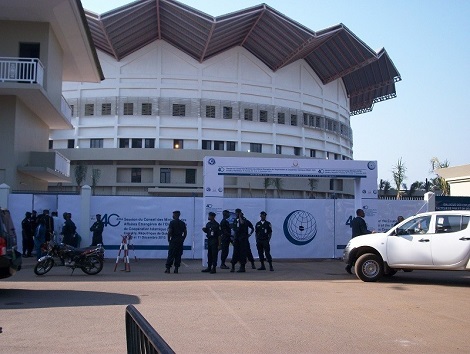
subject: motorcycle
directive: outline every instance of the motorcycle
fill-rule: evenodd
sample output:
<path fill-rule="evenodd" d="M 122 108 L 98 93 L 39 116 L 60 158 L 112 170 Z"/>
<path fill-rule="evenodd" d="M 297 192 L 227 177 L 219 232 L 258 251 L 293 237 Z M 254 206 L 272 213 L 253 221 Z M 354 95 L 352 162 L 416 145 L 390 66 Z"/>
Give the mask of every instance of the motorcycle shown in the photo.
<path fill-rule="evenodd" d="M 102 245 L 95 246 L 84 248 L 77 248 L 61 243 L 55 243 L 51 241 L 46 244 L 46 254 L 40 258 L 35 266 L 34 271 L 35 275 L 43 275 L 47 273 L 55 266 L 63 266 L 72 269 L 72 275 L 75 268 L 80 268 L 85 273 L 89 275 L 96 275 L 103 269 L 104 257 L 104 249 Z"/>

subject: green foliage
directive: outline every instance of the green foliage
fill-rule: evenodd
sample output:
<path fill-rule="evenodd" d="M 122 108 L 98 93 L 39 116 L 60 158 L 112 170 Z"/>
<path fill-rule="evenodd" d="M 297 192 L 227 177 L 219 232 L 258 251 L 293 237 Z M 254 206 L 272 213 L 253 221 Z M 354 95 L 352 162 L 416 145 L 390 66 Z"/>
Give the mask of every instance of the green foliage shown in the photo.
<path fill-rule="evenodd" d="M 406 173 L 406 167 L 404 163 L 402 162 L 402 158 L 400 158 L 395 166 L 393 167 L 392 172 L 393 178 L 396 186 L 397 192 L 397 199 L 400 199 L 400 186 L 401 188 L 403 182 L 406 178 L 405 171 Z"/>

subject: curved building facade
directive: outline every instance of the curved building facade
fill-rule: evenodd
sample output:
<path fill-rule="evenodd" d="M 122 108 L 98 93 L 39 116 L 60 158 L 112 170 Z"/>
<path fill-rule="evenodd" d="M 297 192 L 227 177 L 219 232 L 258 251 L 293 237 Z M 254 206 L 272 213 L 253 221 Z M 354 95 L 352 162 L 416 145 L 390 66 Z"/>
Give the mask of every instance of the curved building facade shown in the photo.
<path fill-rule="evenodd" d="M 51 132 L 49 146 L 71 160 L 73 166 L 79 164 L 87 165 L 90 170 L 87 183 L 93 185 L 96 194 L 129 195 L 202 195 L 202 160 L 205 155 L 286 157 L 348 160 L 354 158 L 350 115 L 370 110 L 375 102 L 395 96 L 394 82 L 400 78 L 385 50 L 368 56 L 370 49 L 342 25 L 320 32 L 310 31 L 265 5 L 214 18 L 174 1 L 147 1 L 143 0 L 99 16 L 87 11 L 87 17 L 105 79 L 100 84 L 72 82 L 63 83 L 63 94 L 72 109 L 72 130 L 56 130 Z M 352 186 L 339 180 L 302 181 L 298 180 L 272 181 L 232 177 L 226 179 L 226 196 L 328 197 L 332 195 L 346 197 L 353 193 Z M 276 33 L 262 34 L 279 21 L 285 29 L 283 36 L 275 39 Z M 73 189 L 74 181 L 69 184 L 50 185 L 49 189 Z M 148 23 L 142 23 L 138 13 L 148 13 L 155 10 Z M 382 75 L 375 74 L 375 82 L 371 82 L 368 73 L 379 69 Z M 295 46 L 289 36 L 302 40 Z M 201 33 L 207 24 L 209 31 L 205 36 Z M 247 27 L 246 31 L 241 27 L 240 18 Z"/>

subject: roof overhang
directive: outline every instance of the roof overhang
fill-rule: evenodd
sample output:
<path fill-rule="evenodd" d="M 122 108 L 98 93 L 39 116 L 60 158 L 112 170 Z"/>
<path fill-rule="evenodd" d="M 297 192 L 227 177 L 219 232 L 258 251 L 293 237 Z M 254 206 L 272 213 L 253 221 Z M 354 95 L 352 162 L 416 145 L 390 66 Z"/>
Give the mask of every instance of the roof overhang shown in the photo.
<path fill-rule="evenodd" d="M 441 177 L 443 177 L 447 182 L 452 183 L 450 182 L 470 181 L 470 164 L 466 164 L 468 165 L 463 165 L 436 169 L 434 172 Z"/>
<path fill-rule="evenodd" d="M 96 82 L 100 82 L 104 77 L 96 52 L 83 8 L 81 4 L 80 0 L 43 0 L 39 1 L 25 0 L 2 0 L 1 5 L 0 20 L 5 21 L 18 21 L 41 22 L 49 23 L 60 44 L 64 54 L 63 61 L 63 81 Z"/>

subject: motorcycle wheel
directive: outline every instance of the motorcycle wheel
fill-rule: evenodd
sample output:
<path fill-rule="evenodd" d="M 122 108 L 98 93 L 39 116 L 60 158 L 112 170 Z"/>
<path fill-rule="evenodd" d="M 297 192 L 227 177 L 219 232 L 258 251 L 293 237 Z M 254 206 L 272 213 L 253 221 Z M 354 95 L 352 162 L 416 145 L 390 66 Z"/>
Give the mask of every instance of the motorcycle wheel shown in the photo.
<path fill-rule="evenodd" d="M 81 267 L 82 271 L 87 274 L 90 275 L 95 275 L 99 273 L 102 269 L 103 267 L 103 263 L 102 258 L 101 260 L 99 256 L 93 255 L 92 256 L 86 257 L 85 262 L 84 260 L 85 265 Z"/>
<path fill-rule="evenodd" d="M 34 272 L 37 275 L 43 275 L 50 271 L 52 268 L 54 264 L 54 262 L 51 258 L 47 258 L 46 260 L 40 261 L 35 265 Z"/>

